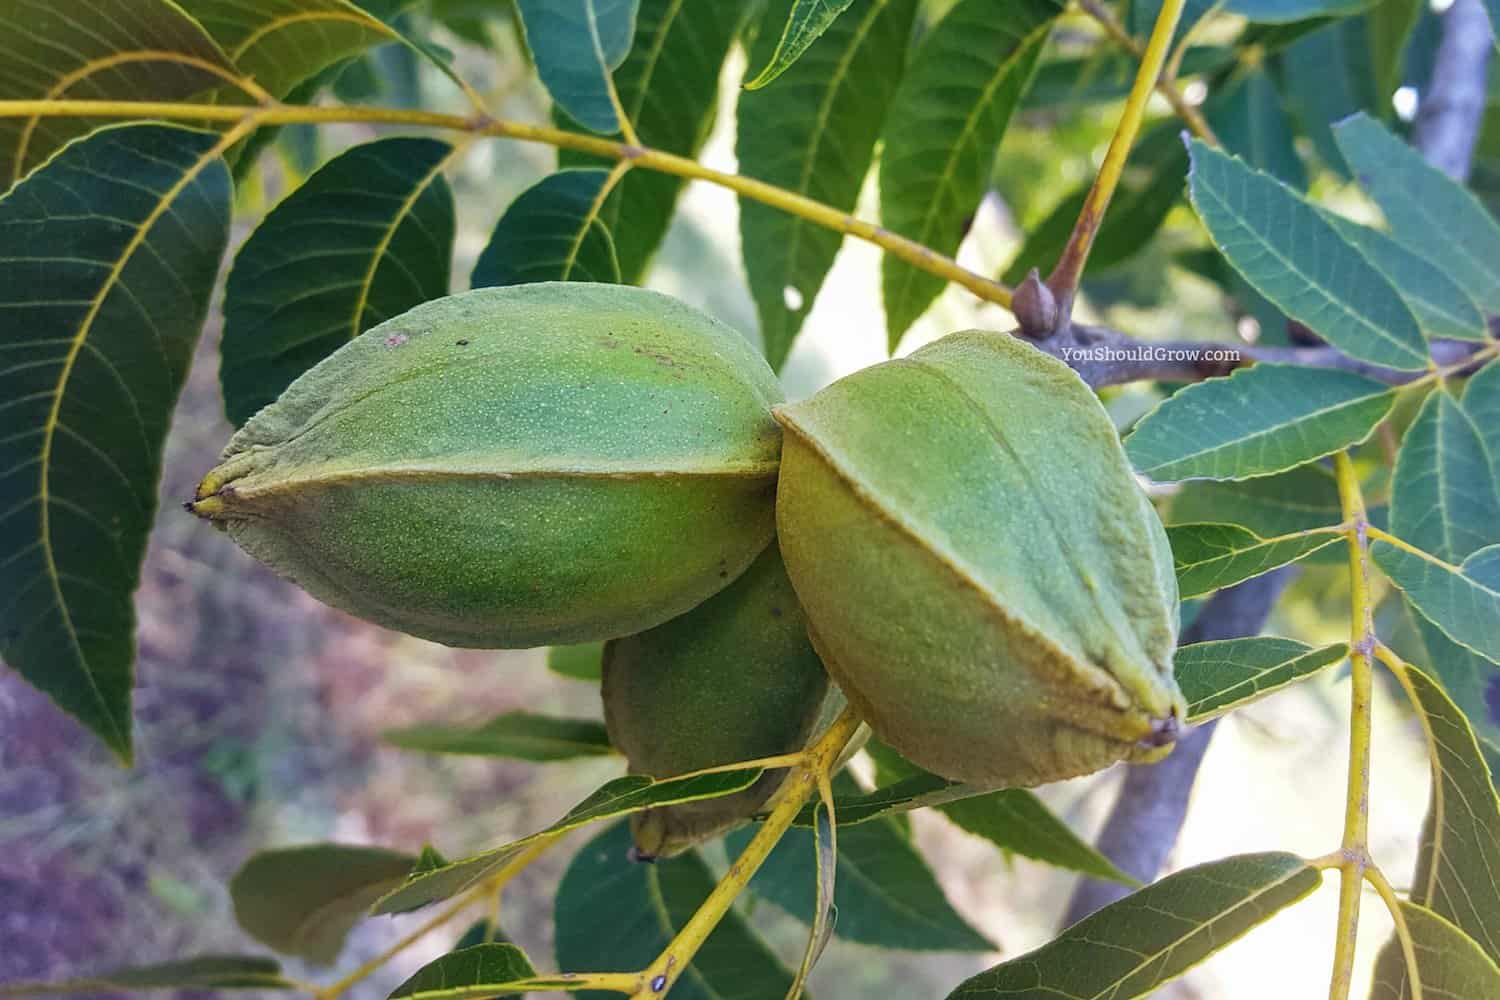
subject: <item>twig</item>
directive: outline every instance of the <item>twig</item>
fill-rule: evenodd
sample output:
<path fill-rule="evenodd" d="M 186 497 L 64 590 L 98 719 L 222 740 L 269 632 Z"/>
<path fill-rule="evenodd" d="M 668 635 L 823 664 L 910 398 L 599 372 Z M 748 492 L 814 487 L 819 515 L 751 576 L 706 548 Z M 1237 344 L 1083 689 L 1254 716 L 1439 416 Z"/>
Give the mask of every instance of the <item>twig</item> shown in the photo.
<path fill-rule="evenodd" d="M 1120 793 L 1097 843 L 1098 849 L 1122 870 L 1145 883 L 1155 879 L 1176 842 L 1185 817 L 1193 783 L 1217 722 L 1208 722 L 1179 740 L 1172 753 L 1158 764 L 1129 765 Z M 1288 566 L 1221 591 L 1211 599 L 1181 639 L 1182 644 L 1258 635 L 1274 604 L 1295 571 Z M 1129 894 L 1129 888 L 1113 882 L 1085 879 L 1078 883 L 1064 917 L 1064 926 L 1070 926 L 1091 913 Z"/>
<path fill-rule="evenodd" d="M 1060 330 L 1069 325 L 1073 302 L 1093 244 L 1140 128 L 1150 96 L 1160 78 L 1186 0 L 1163 0 L 1162 4 L 1104 160 L 1084 202 L 1069 239 L 1054 269 L 1047 279 L 1046 287 L 1056 301 L 1054 320 Z M 1053 331 L 1027 330 L 1035 336 Z"/>
<path fill-rule="evenodd" d="M 1168 102 L 1174 111 L 1195 135 L 1211 145 L 1219 146 L 1218 139 L 1198 109 L 1188 102 L 1172 78 L 1163 78 L 1157 81 L 1156 89 Z M 1100 24 L 1106 34 L 1118 45 L 1139 59 L 1144 55 L 1144 46 L 1126 31 L 1114 14 L 1097 0 L 1079 0 L 1079 8 Z"/>
<path fill-rule="evenodd" d="M 1430 163 L 1459 181 L 1467 179 L 1486 104 L 1486 77 L 1493 44 L 1486 12 L 1481 0 L 1455 0 L 1442 19 L 1442 36 L 1434 62 L 1430 84 L 1420 103 L 1416 125 L 1415 144 Z"/>
<path fill-rule="evenodd" d="M 1012 291 L 1002 284 L 962 267 L 953 259 L 911 239 L 807 197 L 755 179 L 710 168 L 690 158 L 590 134 L 577 133 L 558 128 L 478 115 L 466 116 L 415 109 L 338 106 L 297 106 L 278 104 L 253 111 L 255 125 L 359 123 L 401 125 L 440 129 L 478 136 L 513 139 L 571 149 L 690 179 L 709 182 L 826 228 L 875 244 L 896 258 L 963 287 L 981 299 L 1009 307 Z M 245 107 L 167 102 L 0 100 L 0 118 L 33 117 L 82 117 L 238 123 L 247 118 Z"/>

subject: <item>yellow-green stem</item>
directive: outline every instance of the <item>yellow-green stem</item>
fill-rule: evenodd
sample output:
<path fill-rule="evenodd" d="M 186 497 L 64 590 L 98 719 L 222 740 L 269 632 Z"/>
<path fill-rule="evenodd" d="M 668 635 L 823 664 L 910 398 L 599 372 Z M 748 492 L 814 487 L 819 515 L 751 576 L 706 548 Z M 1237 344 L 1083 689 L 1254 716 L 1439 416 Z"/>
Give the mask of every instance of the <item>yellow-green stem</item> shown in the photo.
<path fill-rule="evenodd" d="M 806 752 L 805 759 L 791 771 L 774 807 L 749 843 L 731 865 L 728 873 L 655 961 L 641 975 L 641 981 L 632 996 L 635 1000 L 658 1000 L 682 974 L 706 939 L 795 820 L 808 798 L 817 792 L 820 783 L 861 722 L 852 710 L 846 709 L 829 728 Z"/>
<path fill-rule="evenodd" d="M 981 299 L 1008 307 L 1012 298 L 1008 287 L 967 269 L 929 247 L 810 198 L 758 180 L 709 168 L 690 158 L 594 135 L 571 132 L 553 127 L 480 116 L 467 116 L 414 109 L 374 107 L 272 105 L 255 109 L 207 104 L 115 101 L 0 101 L 0 118 L 40 116 L 171 120 L 205 122 L 236 122 L 249 118 L 259 125 L 352 123 L 356 124 L 416 126 L 536 143 L 575 150 L 690 179 L 711 183 L 823 227 L 869 242 L 915 267 L 962 286 Z"/>
<path fill-rule="evenodd" d="M 1186 0 L 1164 0 L 1144 52 L 1133 84 L 1102 165 L 1084 203 L 1064 251 L 1046 283 L 1057 303 L 1059 325 L 1065 326 L 1071 314 L 1072 304 L 1091 249 L 1138 133 L 1149 98 L 1161 78 L 1167 54 Z"/>
<path fill-rule="evenodd" d="M 1351 584 L 1351 709 L 1349 763 L 1343 836 L 1341 841 L 1340 892 L 1333 967 L 1329 992 L 1330 1000 L 1346 1000 L 1350 994 L 1362 889 L 1369 865 L 1368 848 L 1369 781 L 1373 677 L 1372 658 L 1375 648 L 1368 554 L 1368 519 L 1357 474 L 1347 452 L 1335 455 L 1337 482 L 1344 516 L 1348 526 L 1349 564 Z"/>
<path fill-rule="evenodd" d="M 1379 867 L 1372 861 L 1366 866 L 1365 877 L 1385 904 L 1394 924 L 1395 933 L 1408 973 L 1408 990 L 1409 1000 L 1422 1000 L 1423 993 L 1420 978 L 1420 971 L 1416 957 L 1414 941 L 1406 922 L 1399 898 Z"/>

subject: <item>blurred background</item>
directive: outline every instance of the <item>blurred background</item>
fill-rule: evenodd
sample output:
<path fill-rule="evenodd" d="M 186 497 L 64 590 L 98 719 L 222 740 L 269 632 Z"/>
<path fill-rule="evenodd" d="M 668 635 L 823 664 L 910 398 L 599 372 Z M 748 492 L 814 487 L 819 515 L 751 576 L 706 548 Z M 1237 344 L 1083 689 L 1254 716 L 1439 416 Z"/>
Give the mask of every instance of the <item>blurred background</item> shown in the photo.
<path fill-rule="evenodd" d="M 326 840 L 376 844 L 412 851 L 431 841 L 452 858 L 544 827 L 623 765 L 616 760 L 539 766 L 408 753 L 381 744 L 382 730 L 422 722 L 478 723 L 511 708 L 595 718 L 601 709 L 595 687 L 548 672 L 543 652 L 461 652 L 385 631 L 338 614 L 277 579 L 180 506 L 230 435 L 216 384 L 219 317 L 214 307 L 168 444 L 159 517 L 139 592 L 138 765 L 123 771 L 83 731 L 10 673 L 0 670 L 0 982 L 49 978 L 209 951 L 263 951 L 236 930 L 224 882 L 255 849 Z M 1173 869 L 1232 853 L 1278 848 L 1318 856 L 1339 843 L 1346 761 L 1347 684 L 1337 669 L 1232 716 L 1219 728 L 1198 781 L 1187 825 L 1169 863 Z M 1094 170 L 1119 105 L 1105 101 L 1062 128 L 1052 115 L 1024 114 L 1005 138 L 993 187 L 959 256 L 968 267 L 993 275 L 1009 264 L 1022 232 Z M 1052 937 L 1073 885 L 1072 875 L 1002 854 L 936 815 L 914 815 L 915 838 L 954 907 L 1013 957 Z M 1137 335 L 1230 340 L 1256 332 L 1208 283 L 1168 263 L 1169 250 L 1202 242 L 1195 220 L 1181 207 L 1149 250 L 1089 280 L 1084 308 Z M 1335 907 L 1333 883 L 1163 991 L 1164 997 L 1301 999 L 1326 995 Z M 691 184 L 647 283 L 705 309 L 755 339 L 756 317 L 739 263 L 737 203 L 725 190 Z M 784 372 L 794 398 L 885 356 L 876 250 L 847 242 Z M 1410 876 L 1428 774 L 1418 729 L 1398 697 L 1377 692 L 1371 846 L 1398 885 Z M 918 1000 L 942 997 L 962 978 L 996 961 L 998 955 L 879 951 L 835 939 L 811 982 L 820 1000 L 883 995 Z M 554 169 L 553 149 L 492 140 L 474 146 L 453 173 L 460 226 L 454 288 L 460 290 L 498 215 L 515 195 Z M 484 25 L 490 52 L 450 28 L 431 30 L 502 116 L 545 122 L 548 106 L 504 21 Z M 241 188 L 237 241 L 307 171 L 373 131 L 285 129 Z M 355 65 L 334 87 L 340 99 L 464 107 L 447 82 L 391 47 Z M 1345 638 L 1347 597 L 1337 564 L 1310 565 L 1293 585 L 1267 630 L 1317 644 Z M 552 956 L 551 893 L 582 833 L 550 853 L 505 892 L 504 928 L 544 966 Z M 1090 838 L 1106 816 L 1120 774 L 1108 772 L 1041 791 L 1060 816 Z M 955 328 L 1012 326 L 1009 315 L 951 288 L 904 341 L 903 352 Z M 348 995 L 376 999 L 452 944 L 464 921 L 417 944 Z M 733 103 L 745 59 L 738 53 L 725 70 L 722 113 L 701 158 L 718 169 L 734 170 Z M 379 919 L 357 929 L 338 966 L 347 972 L 411 928 L 411 918 Z M 752 919 L 794 965 L 806 931 L 767 904 Z M 1390 925 L 1379 904 L 1365 907 L 1358 984 Z M 1126 389 L 1107 400 L 1123 424 L 1153 402 L 1147 389 Z M 293 967 L 291 973 L 331 981 L 328 971 Z M 874 217 L 874 191 L 865 191 L 862 214 Z"/>

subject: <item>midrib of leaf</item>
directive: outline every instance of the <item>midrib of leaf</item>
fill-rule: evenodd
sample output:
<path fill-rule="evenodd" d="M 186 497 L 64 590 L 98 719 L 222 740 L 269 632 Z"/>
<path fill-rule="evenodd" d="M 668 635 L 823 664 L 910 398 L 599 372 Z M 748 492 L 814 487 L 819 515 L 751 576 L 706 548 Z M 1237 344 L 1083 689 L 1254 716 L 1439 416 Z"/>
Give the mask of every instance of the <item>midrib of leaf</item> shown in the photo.
<path fill-rule="evenodd" d="M 40 540 L 49 582 L 72 652 L 85 668 L 82 672 L 123 756 L 130 758 L 129 746 L 91 671 L 70 609 L 63 592 L 52 540 L 50 482 L 52 445 L 59 426 L 62 404 L 77 360 L 106 299 L 122 277 L 125 267 L 145 241 L 147 235 L 167 211 L 170 205 L 204 169 L 250 129 L 243 124 L 228 132 L 160 195 L 156 205 L 139 225 L 107 275 L 70 344 L 58 377 L 57 385 L 43 430 L 39 460 L 39 483 L 38 488 Z"/>
<path fill-rule="evenodd" d="M 665 47 L 666 40 L 670 35 L 686 0 L 673 0 L 671 6 L 664 14 L 658 31 L 652 40 L 641 75 L 641 84 L 633 101 L 630 116 L 632 123 L 638 118 L 642 110 L 661 55 Z"/>
<path fill-rule="evenodd" d="M 285 15 L 264 23 L 245 37 L 229 55 L 236 64 L 249 51 L 264 38 L 293 24 L 306 21 L 342 21 L 378 31 L 396 40 L 397 34 L 373 16 L 353 11 L 334 11 L 324 10 Z"/>
<path fill-rule="evenodd" d="M 611 192 L 630 169 L 627 160 L 613 168 L 606 177 L 577 230 L 570 244 L 561 273 L 561 280 L 571 280 L 571 273 L 578 260 L 587 237 L 597 224 L 603 231 L 606 239 L 610 239 L 608 228 L 601 217 L 604 206 Z"/>
<path fill-rule="evenodd" d="M 90 76 L 119 66 L 137 62 L 174 62 L 208 72 L 244 89 L 242 78 L 209 60 L 168 50 L 138 50 L 118 53 L 92 60 L 59 78 L 41 99 L 47 101 L 57 100 L 72 87 Z M 19 136 L 11 170 L 11 182 L 20 180 L 30 140 L 44 115 L 38 114 L 26 118 Z"/>
<path fill-rule="evenodd" d="M 1301 874 L 1306 869 L 1296 869 L 1277 880 L 1267 884 L 1207 921 L 1196 925 L 1189 931 L 1180 935 L 1168 945 L 1148 954 L 1138 953 L 1141 959 L 1129 973 L 1114 980 L 1087 998 L 1077 998 L 1077 1000 L 1106 1000 L 1128 979 L 1153 962 L 1169 956 L 1182 945 L 1200 934 L 1209 931 L 1229 916 L 1247 907 L 1264 895 L 1278 888 Z M 1206 955 L 1179 970 L 1178 976 L 1201 963 Z"/>
<path fill-rule="evenodd" d="M 1158 463 L 1154 468 L 1164 465 L 1173 465 L 1192 460 L 1214 452 L 1237 447 L 1254 440 L 1278 433 L 1300 422 L 1306 421 L 1353 406 L 1362 405 L 1389 393 L 1377 393 L 1345 401 L 1300 415 L 1294 420 L 1276 424 L 1271 427 L 1256 431 L 1228 442 L 1211 445 L 1194 452 L 1174 458 L 1166 462 Z"/>
<path fill-rule="evenodd" d="M 934 187 L 936 192 L 928 201 L 928 208 L 915 241 L 926 245 L 930 240 L 932 229 L 936 222 L 936 208 L 951 195 L 956 163 L 994 92 L 1007 78 L 1016 61 L 1029 54 L 1030 46 L 1039 37 L 1045 37 L 1051 30 L 1056 20 L 1049 19 L 1030 33 L 1022 37 L 1012 54 L 1000 64 L 981 92 L 981 97 L 971 105 L 963 127 L 956 142 L 951 145 L 947 159 Z M 903 292 L 919 272 L 912 268 L 903 268 Z"/>
<path fill-rule="evenodd" d="M 592 47 L 600 69 L 604 87 L 612 107 L 619 121 L 620 131 L 633 136 L 633 122 L 627 116 L 613 80 L 614 69 L 604 51 L 598 28 L 598 19 L 594 0 L 585 0 L 586 15 Z"/>
<path fill-rule="evenodd" d="M 803 161 L 796 192 L 805 195 L 810 186 L 814 167 L 827 130 L 827 124 L 837 96 L 841 91 L 854 58 L 877 19 L 884 11 L 886 0 L 878 0 L 872 3 L 836 64 L 835 71 L 831 79 L 832 85 L 825 89 L 816 113 L 812 142 Z M 794 221 L 788 252 L 784 258 L 789 267 L 795 267 L 803 233 L 808 223 L 799 219 Z"/>
<path fill-rule="evenodd" d="M 1351 309 L 1344 301 L 1315 280 L 1312 275 L 1296 266 L 1273 245 L 1243 221 L 1238 221 L 1239 225 L 1266 254 L 1271 256 L 1321 294 L 1324 299 L 1363 328 L 1371 331 L 1384 341 L 1395 346 L 1403 354 L 1409 355 L 1414 353 L 1411 347 L 1388 333 Z M 1222 196 L 1210 186 L 1206 185 L 1198 189 L 1203 195 L 1215 201 L 1225 213 L 1238 220 L 1242 218 Z M 1336 237 L 1389 285 L 1391 281 L 1378 271 L 1364 256 L 1361 251 Z M 1263 284 L 1246 276 L 1246 280 L 1262 293 L 1267 294 Z M 1411 310 L 1397 294 L 1397 299 L 1409 316 Z M 1419 330 L 1420 326 L 1412 316 L 1413 326 Z"/>
<path fill-rule="evenodd" d="M 395 235 L 412 211 L 417 202 L 451 161 L 467 148 L 467 143 L 459 143 L 451 148 L 421 179 L 403 201 L 384 230 L 371 255 L 370 263 L 360 283 L 356 304 L 351 317 L 349 338 L 354 339 L 361 331 L 369 295 L 377 272 Z"/>

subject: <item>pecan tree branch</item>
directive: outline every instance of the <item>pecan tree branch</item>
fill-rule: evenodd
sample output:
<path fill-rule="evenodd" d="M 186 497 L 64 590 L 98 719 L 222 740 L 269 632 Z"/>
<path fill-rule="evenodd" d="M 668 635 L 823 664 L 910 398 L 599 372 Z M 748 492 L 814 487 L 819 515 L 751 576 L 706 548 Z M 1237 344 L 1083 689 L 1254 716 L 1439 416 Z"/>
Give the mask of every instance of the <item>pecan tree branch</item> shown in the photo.
<path fill-rule="evenodd" d="M 1464 181 L 1469 173 L 1487 99 L 1487 72 L 1493 46 L 1487 14 L 1481 0 L 1456 0 L 1442 17 L 1442 35 L 1428 89 L 1422 97 L 1416 124 L 1415 143 L 1429 162 L 1457 180 Z"/>

